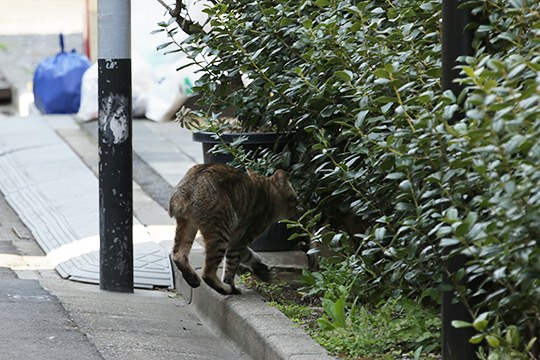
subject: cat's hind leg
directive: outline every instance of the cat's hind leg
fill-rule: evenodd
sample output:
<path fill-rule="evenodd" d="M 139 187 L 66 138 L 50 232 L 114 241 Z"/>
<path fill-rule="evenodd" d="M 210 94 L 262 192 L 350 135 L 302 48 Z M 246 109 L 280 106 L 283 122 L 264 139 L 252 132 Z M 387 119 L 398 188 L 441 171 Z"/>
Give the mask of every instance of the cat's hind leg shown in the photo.
<path fill-rule="evenodd" d="M 240 266 L 240 263 L 244 255 L 247 250 L 247 246 L 244 244 L 242 245 L 236 244 L 236 246 L 231 246 L 227 249 L 226 256 L 226 260 L 224 272 L 223 277 L 223 281 L 225 284 L 229 284 L 235 293 L 240 293 L 240 291 L 236 289 L 234 281 L 235 276 L 237 273 Z"/>
<path fill-rule="evenodd" d="M 265 282 L 271 282 L 272 278 L 272 273 L 270 269 L 267 265 L 263 263 L 259 255 L 248 247 L 247 246 L 242 255 L 241 260 L 240 266 L 247 268 L 252 274 L 254 276 L 258 279 Z"/>
<path fill-rule="evenodd" d="M 206 248 L 205 261 L 202 277 L 203 279 L 208 285 L 221 294 L 226 295 L 236 293 L 237 291 L 234 287 L 229 284 L 226 284 L 221 281 L 217 275 L 218 268 L 226 253 L 228 241 L 221 235 L 216 232 L 205 232 L 201 229 L 202 234 L 205 241 L 205 250 Z"/>
<path fill-rule="evenodd" d="M 193 242 L 197 232 L 197 228 L 193 221 L 189 219 L 181 217 L 177 217 L 176 220 L 177 223 L 172 256 L 173 261 L 181 272 L 183 277 L 190 286 L 194 288 L 200 286 L 200 279 L 189 263 L 189 254 L 191 250 Z"/>

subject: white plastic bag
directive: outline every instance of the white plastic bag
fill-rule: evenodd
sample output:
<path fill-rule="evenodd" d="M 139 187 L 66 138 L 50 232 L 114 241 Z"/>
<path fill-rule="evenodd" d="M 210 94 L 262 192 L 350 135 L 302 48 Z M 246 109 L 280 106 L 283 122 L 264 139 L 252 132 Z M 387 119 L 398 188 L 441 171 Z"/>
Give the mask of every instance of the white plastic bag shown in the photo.
<path fill-rule="evenodd" d="M 150 66 L 142 57 L 135 55 L 132 58 L 132 117 L 143 117 L 145 113 L 149 92 L 154 82 Z M 82 80 L 81 93 L 81 103 L 76 117 L 81 120 L 86 121 L 97 119 L 98 115 L 98 67 L 96 62 L 84 73 Z"/>
<path fill-rule="evenodd" d="M 154 83 L 150 90 L 145 116 L 150 120 L 159 121 L 169 121 L 173 119 L 176 113 L 187 99 L 191 93 L 191 89 L 192 85 L 195 80 L 195 75 L 192 70 L 188 68 L 177 72 L 175 69 L 181 65 L 175 64 L 164 64 L 154 68 Z"/>

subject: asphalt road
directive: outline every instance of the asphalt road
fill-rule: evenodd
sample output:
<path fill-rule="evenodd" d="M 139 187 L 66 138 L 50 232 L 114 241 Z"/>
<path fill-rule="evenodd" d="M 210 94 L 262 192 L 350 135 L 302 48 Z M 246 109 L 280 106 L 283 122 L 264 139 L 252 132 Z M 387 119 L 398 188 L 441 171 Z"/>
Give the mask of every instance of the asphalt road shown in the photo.
<path fill-rule="evenodd" d="M 4 359 L 34 359 L 38 360 L 53 359 L 67 359 L 75 357 L 85 359 L 103 359 L 94 345 L 82 334 L 56 298 L 42 288 L 36 280 L 22 280 L 2 270 L 0 274 L 0 311 L 3 315 L 0 327 L 0 357 Z"/>
<path fill-rule="evenodd" d="M 42 271 L 46 274 L 50 269 L 48 263 L 28 231 L 5 201 L 0 192 L 0 312 L 1 316 L 0 327 L 0 359 L 6 359 L 15 360 L 22 359 L 51 360 L 76 358 L 87 359 L 103 359 L 97 349 L 79 329 L 56 297 L 41 287 L 40 283 L 36 279 L 31 279 L 37 272 Z M 49 276 L 55 276 L 51 272 Z M 11 269 L 16 269 L 17 273 Z"/>

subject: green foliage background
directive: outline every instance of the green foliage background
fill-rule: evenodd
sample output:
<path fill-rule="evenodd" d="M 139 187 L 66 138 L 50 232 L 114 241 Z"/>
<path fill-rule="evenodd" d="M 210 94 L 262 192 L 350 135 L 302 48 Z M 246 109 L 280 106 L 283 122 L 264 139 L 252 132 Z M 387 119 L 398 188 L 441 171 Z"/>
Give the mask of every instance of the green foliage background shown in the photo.
<path fill-rule="evenodd" d="M 450 275 L 456 297 L 466 302 L 473 317 L 481 319 L 473 324 L 479 335 L 472 341 L 488 343 L 491 358 L 529 358 L 539 353 L 533 339 L 539 335 L 540 273 L 540 2 L 533 0 L 470 0 L 462 2 L 476 17 L 470 28 L 475 31 L 475 54 L 462 60 L 460 81 L 466 89 L 459 97 L 441 90 L 441 0 L 347 1 L 326 0 L 276 1 L 219 1 L 206 10 L 212 27 L 208 35 L 193 35 L 180 46 L 194 61 L 200 63 L 203 74 L 195 89 L 214 112 L 232 105 L 246 130 L 265 124 L 294 135 L 286 157 L 268 156 L 265 167 L 288 166 L 306 212 L 296 226 L 314 241 L 322 242 L 338 251 L 339 256 L 332 261 L 346 265 L 349 272 L 345 305 L 350 313 L 355 303 L 376 303 L 381 299 L 402 296 L 426 303 L 439 303 L 445 260 L 462 253 L 470 259 L 463 270 Z M 233 76 L 241 74 L 248 80 L 248 85 L 231 92 L 218 91 Z M 352 234 L 341 231 L 340 218 L 362 224 Z M 454 112 L 462 112 L 462 120 L 450 122 Z"/>

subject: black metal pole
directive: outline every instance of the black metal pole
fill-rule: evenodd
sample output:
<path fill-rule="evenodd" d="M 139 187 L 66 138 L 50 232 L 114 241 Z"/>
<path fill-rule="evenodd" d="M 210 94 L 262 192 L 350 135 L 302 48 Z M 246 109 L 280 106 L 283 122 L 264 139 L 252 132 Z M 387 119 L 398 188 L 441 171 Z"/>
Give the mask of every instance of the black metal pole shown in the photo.
<path fill-rule="evenodd" d="M 99 112 L 99 168 L 100 246 L 100 288 L 107 291 L 133 292 L 133 247 L 132 160 L 131 67 L 130 24 L 130 0 L 98 0 L 98 90 Z"/>
<path fill-rule="evenodd" d="M 465 30 L 465 26 L 470 22 L 470 12 L 458 8 L 462 1 L 456 0 L 443 0 L 442 5 L 442 84 L 443 90 L 451 90 L 457 98 L 462 90 L 462 86 L 454 81 L 459 75 L 459 70 L 455 69 L 458 57 L 464 55 L 470 55 L 472 51 L 471 43 L 473 34 Z M 476 347 L 467 341 L 475 334 L 473 328 L 457 329 L 451 325 L 452 320 L 472 321 L 471 316 L 465 305 L 461 302 L 456 302 L 454 291 L 444 291 L 442 302 L 442 355 L 444 360 L 464 360 L 475 359 Z M 466 265 L 467 257 L 459 255 L 450 257 L 445 265 L 446 269 L 450 274 L 454 274 Z M 462 113 L 456 112 L 450 122 L 454 122 L 463 117 Z M 444 280 L 448 285 L 449 280 L 445 273 Z"/>
<path fill-rule="evenodd" d="M 443 0 L 442 5 L 442 89 L 446 90 L 450 89 L 457 97 L 462 90 L 462 86 L 454 81 L 459 75 L 459 69 L 455 68 L 458 63 L 457 58 L 464 55 L 472 55 L 472 43 L 473 33 L 465 30 L 466 25 L 470 22 L 471 18 L 469 11 L 458 8 L 462 1 L 458 0 Z M 462 114 L 456 113 L 455 115 L 456 119 L 462 117 Z"/>

